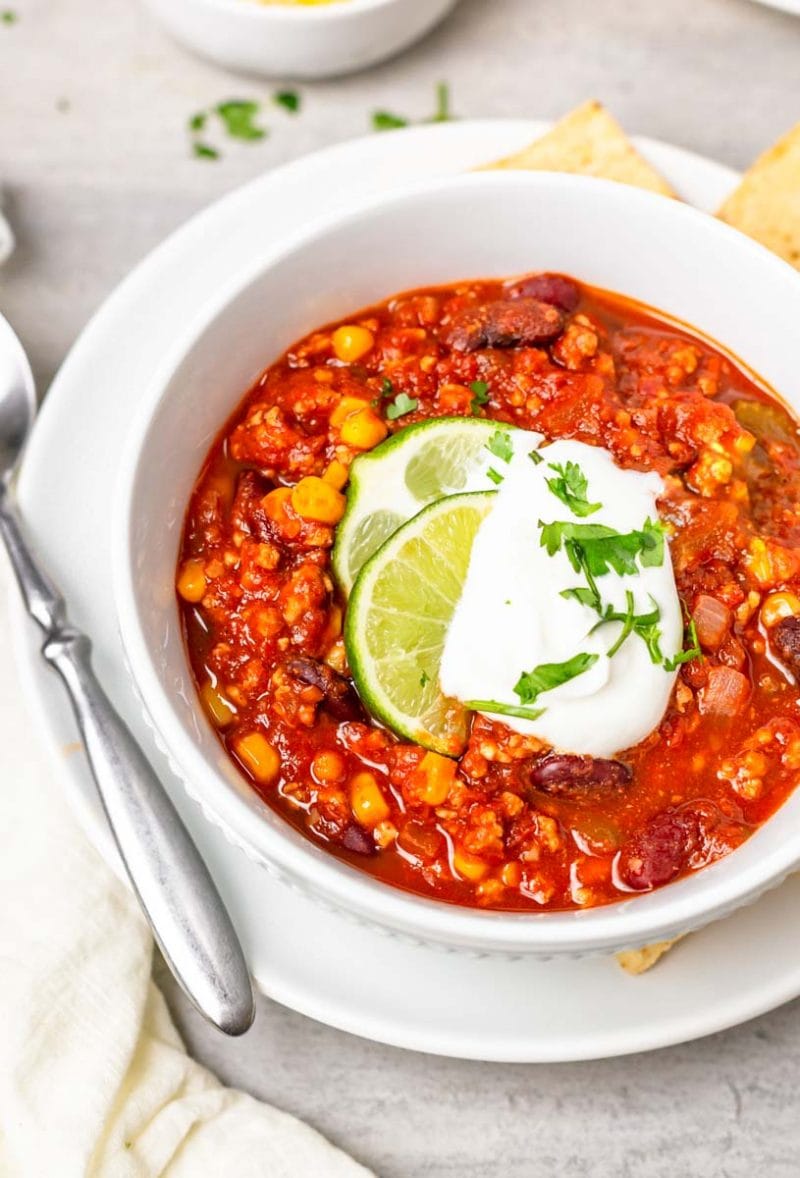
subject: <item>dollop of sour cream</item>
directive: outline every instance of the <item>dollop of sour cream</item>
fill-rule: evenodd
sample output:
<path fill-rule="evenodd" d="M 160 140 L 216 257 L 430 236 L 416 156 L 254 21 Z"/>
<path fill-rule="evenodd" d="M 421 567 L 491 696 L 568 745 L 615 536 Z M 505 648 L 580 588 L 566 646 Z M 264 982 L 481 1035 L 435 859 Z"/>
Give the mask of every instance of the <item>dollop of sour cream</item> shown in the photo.
<path fill-rule="evenodd" d="M 622 470 L 605 449 L 570 440 L 540 446 L 542 436 L 523 430 L 508 430 L 512 453 L 493 464 L 499 480 L 495 504 L 477 532 L 462 593 L 448 632 L 439 674 L 443 692 L 464 702 L 479 701 L 515 708 L 526 702 L 515 689 L 524 673 L 559 664 L 591 664 L 568 680 L 538 693 L 529 711 L 542 710 L 534 720 L 482 707 L 477 709 L 521 733 L 537 737 L 560 750 L 606 758 L 640 742 L 659 724 L 667 707 L 677 672 L 669 662 L 683 647 L 683 621 L 667 542 L 659 565 L 636 558 L 635 571 L 621 574 L 611 569 L 593 579 L 603 607 L 620 614 L 653 615 L 657 608 L 658 648 L 665 658 L 654 663 L 647 642 L 634 630 L 611 655 L 623 631 L 623 620 L 600 622 L 597 608 L 562 593 L 588 585 L 584 573 L 575 569 L 564 546 L 551 554 L 542 543 L 542 524 L 600 525 L 628 535 L 658 521 L 657 500 L 665 488 L 658 474 Z M 585 481 L 584 515 L 576 514 L 548 485 L 571 462 Z"/>

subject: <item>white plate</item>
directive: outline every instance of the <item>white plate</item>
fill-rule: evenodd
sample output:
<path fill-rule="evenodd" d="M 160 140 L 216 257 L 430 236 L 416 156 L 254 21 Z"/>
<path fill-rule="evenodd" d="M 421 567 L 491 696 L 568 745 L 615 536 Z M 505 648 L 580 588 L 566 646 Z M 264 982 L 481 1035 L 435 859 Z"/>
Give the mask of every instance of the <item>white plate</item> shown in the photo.
<path fill-rule="evenodd" d="M 755 0 L 763 5 L 789 13 L 793 15 L 800 16 L 800 0 Z"/>
<path fill-rule="evenodd" d="M 708 1034 L 763 1012 L 800 994 L 800 941 L 791 935 L 800 896 L 800 879 L 790 881 L 751 907 L 685 941 L 649 976 L 630 979 L 610 960 L 552 961 L 477 959 L 399 943 L 327 911 L 284 887 L 231 846 L 186 797 L 152 744 L 123 665 L 111 595 L 108 543 L 111 490 L 122 442 L 142 388 L 174 339 L 219 285 L 298 225 L 355 199 L 417 178 L 454 172 L 516 149 L 543 130 L 543 125 L 519 121 L 453 123 L 376 136 L 326 150 L 256 180 L 202 213 L 169 239 L 128 277 L 89 324 L 65 363 L 46 401 L 21 473 L 20 498 L 28 525 L 66 594 L 74 619 L 94 636 L 98 672 L 165 779 L 228 902 L 259 985 L 271 998 L 321 1021 L 389 1044 L 466 1058 L 531 1062 L 595 1058 L 654 1048 Z M 15 625 L 18 664 L 46 740 L 88 833 L 112 864 L 116 857 L 85 767 L 80 757 L 65 755 L 75 733 L 63 696 L 39 658 L 37 639 L 20 612 Z M 713 210 L 737 180 L 733 172 L 675 148 L 645 141 L 640 146 L 687 200 Z"/>

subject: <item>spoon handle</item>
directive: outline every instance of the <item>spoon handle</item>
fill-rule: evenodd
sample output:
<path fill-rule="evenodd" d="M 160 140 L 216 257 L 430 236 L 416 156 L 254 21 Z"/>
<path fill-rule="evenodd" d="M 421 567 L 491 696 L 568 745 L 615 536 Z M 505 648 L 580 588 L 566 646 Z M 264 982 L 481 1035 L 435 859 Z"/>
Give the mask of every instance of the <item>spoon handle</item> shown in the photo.
<path fill-rule="evenodd" d="M 126 870 L 155 938 L 173 974 L 200 1012 L 223 1031 L 233 1035 L 247 1031 L 254 1017 L 254 1000 L 251 980 L 236 932 L 208 871 L 174 807 L 139 746 L 105 694 L 91 667 L 91 645 L 87 636 L 67 624 L 63 599 L 37 564 L 8 499 L 0 493 L 0 530 L 29 612 L 46 632 L 42 655 L 56 669 L 67 688 L 94 779 Z"/>

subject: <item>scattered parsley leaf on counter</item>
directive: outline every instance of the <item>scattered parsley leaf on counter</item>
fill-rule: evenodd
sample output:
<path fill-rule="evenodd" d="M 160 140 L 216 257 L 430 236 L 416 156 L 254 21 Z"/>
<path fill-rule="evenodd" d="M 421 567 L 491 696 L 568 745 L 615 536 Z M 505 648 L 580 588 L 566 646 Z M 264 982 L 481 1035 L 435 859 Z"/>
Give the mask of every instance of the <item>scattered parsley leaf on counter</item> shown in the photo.
<path fill-rule="evenodd" d="M 291 113 L 299 113 L 301 105 L 301 97 L 299 92 L 294 90 L 283 90 L 274 92 L 273 101 Z"/>
<path fill-rule="evenodd" d="M 254 121 L 260 110 L 260 104 L 252 100 L 228 100 L 217 105 L 215 111 L 222 121 L 228 134 L 233 138 L 251 141 L 263 139 L 267 133 L 265 129 L 257 125 Z"/>
<path fill-rule="evenodd" d="M 498 701 L 488 700 L 469 700 L 464 703 L 468 709 L 485 713 L 511 716 L 530 720 L 534 720 L 541 716 L 546 709 L 542 708 L 534 709 L 502 703 Z"/>
<path fill-rule="evenodd" d="M 450 110 L 450 88 L 446 82 L 439 82 L 435 89 L 436 101 L 434 114 L 422 122 L 435 123 L 450 121 L 453 117 Z M 371 114 L 371 123 L 374 131 L 385 131 L 409 126 L 412 120 L 385 110 L 377 110 Z"/>
<path fill-rule="evenodd" d="M 489 402 L 489 386 L 486 381 L 476 380 L 468 386 L 473 395 L 471 402 L 471 411 L 473 416 L 477 415 L 481 407 L 485 405 Z"/>
<path fill-rule="evenodd" d="M 207 112 L 203 111 L 200 111 L 191 116 L 188 122 L 188 129 L 192 132 L 197 132 L 201 131 L 205 128 L 207 121 Z"/>
<path fill-rule="evenodd" d="M 587 671 L 598 661 L 599 655 L 595 654 L 579 653 L 572 658 L 561 663 L 541 664 L 529 672 L 523 672 L 514 688 L 514 692 L 519 696 L 521 705 L 530 705 L 535 703 L 539 695 L 574 679 Z"/>
<path fill-rule="evenodd" d="M 398 116 L 387 111 L 381 110 L 373 112 L 372 117 L 372 126 L 374 131 L 384 131 L 402 128 L 409 125 L 409 120 L 401 116 Z"/>
<path fill-rule="evenodd" d="M 550 463 L 549 468 L 559 477 L 546 479 L 547 486 L 554 495 L 559 499 L 578 517 L 585 517 L 599 510 L 602 505 L 598 503 L 590 503 L 587 498 L 588 484 L 586 477 L 578 464 L 569 461 L 564 465 Z"/>
<path fill-rule="evenodd" d="M 413 412 L 417 408 L 419 403 L 417 399 L 409 397 L 405 392 L 399 392 L 392 402 L 387 406 L 386 415 L 389 420 L 395 420 L 409 413 Z"/>
<path fill-rule="evenodd" d="M 210 159 L 217 160 L 220 154 L 218 150 L 206 144 L 199 142 L 194 142 L 193 147 L 193 152 L 196 158 Z"/>
<path fill-rule="evenodd" d="M 504 480 L 502 475 L 493 467 L 489 467 L 486 473 L 491 482 L 497 485 L 501 484 Z"/>
<path fill-rule="evenodd" d="M 13 10 L 7 9 L 0 12 L 0 20 L 2 23 L 10 25 L 16 23 L 19 18 L 17 12 Z"/>
<path fill-rule="evenodd" d="M 510 435 L 507 431 L 497 430 L 490 438 L 485 447 L 494 455 L 506 463 L 510 463 L 513 456 L 513 447 Z"/>

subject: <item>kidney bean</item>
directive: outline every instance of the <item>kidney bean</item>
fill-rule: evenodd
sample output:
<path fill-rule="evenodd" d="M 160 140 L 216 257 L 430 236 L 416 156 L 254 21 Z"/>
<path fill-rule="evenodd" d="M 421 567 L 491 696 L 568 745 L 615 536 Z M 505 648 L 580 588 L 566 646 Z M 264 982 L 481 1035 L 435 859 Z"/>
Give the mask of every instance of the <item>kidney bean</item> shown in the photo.
<path fill-rule="evenodd" d="M 556 339 L 564 327 L 564 314 L 560 309 L 537 299 L 523 297 L 465 307 L 454 315 L 445 333 L 444 342 L 457 351 L 468 352 L 487 347 L 503 347 L 544 344 Z"/>
<path fill-rule="evenodd" d="M 325 664 L 307 657 L 297 657 L 287 662 L 286 669 L 293 677 L 320 690 L 324 696 L 324 706 L 333 717 L 340 720 L 351 719 L 359 710 L 358 699 L 349 681 L 344 677 Z"/>
<path fill-rule="evenodd" d="M 346 849 L 354 853 L 362 855 L 374 855 L 376 851 L 376 846 L 372 836 L 356 823 L 352 823 L 345 830 L 342 836 L 341 845 Z"/>
<path fill-rule="evenodd" d="M 572 754 L 564 755 L 554 754 L 525 769 L 529 785 L 551 796 L 573 798 L 584 795 L 622 791 L 632 779 L 632 770 L 622 762 Z"/>
<path fill-rule="evenodd" d="M 531 297 L 561 309 L 565 312 L 572 312 L 576 307 L 580 299 L 580 289 L 574 281 L 560 274 L 545 272 L 527 276 L 513 283 L 509 288 L 509 293 L 514 297 Z"/>
<path fill-rule="evenodd" d="M 770 645 L 777 658 L 800 680 L 800 618 L 791 616 L 783 619 L 776 624 L 770 632 Z"/>
<path fill-rule="evenodd" d="M 638 891 L 646 891 L 670 882 L 688 864 L 689 858 L 697 846 L 700 836 L 699 822 L 696 814 L 687 811 L 681 812 L 668 810 L 657 815 L 642 829 L 630 838 L 621 849 L 617 861 L 617 869 L 620 879 L 629 887 Z"/>

